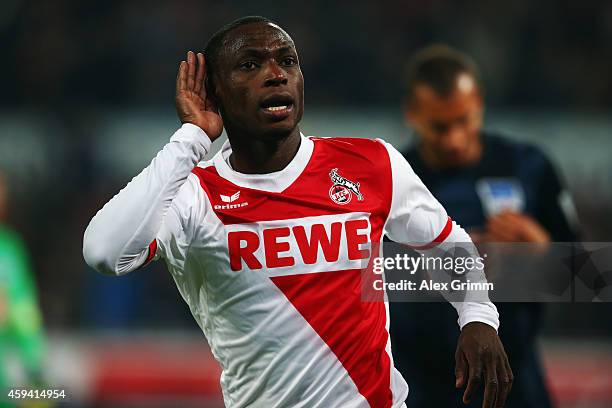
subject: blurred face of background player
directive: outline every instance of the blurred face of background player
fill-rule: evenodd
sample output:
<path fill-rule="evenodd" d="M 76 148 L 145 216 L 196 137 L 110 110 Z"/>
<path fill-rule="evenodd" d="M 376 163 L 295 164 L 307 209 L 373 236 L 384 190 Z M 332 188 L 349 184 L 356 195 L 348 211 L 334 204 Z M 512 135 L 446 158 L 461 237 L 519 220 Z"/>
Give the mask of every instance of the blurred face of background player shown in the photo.
<path fill-rule="evenodd" d="M 475 79 L 469 73 L 460 73 L 455 77 L 454 88 L 448 95 L 440 95 L 431 87 L 423 83 L 415 84 L 411 100 L 407 101 L 405 107 L 405 117 L 407 121 L 414 129 L 420 138 L 420 145 L 421 153 L 425 162 L 434 168 L 447 168 L 467 166 L 476 162 L 480 159 L 482 148 L 480 137 L 483 114 L 483 102 L 480 90 Z"/>
<path fill-rule="evenodd" d="M 304 85 L 296 49 L 292 39 L 287 33 L 275 24 L 258 22 L 244 25 L 233 30 L 225 37 L 223 49 L 220 54 L 214 77 L 214 96 L 228 134 L 233 135 L 245 134 L 264 139 L 272 139 L 285 136 L 298 131 L 297 126 L 303 115 Z"/>

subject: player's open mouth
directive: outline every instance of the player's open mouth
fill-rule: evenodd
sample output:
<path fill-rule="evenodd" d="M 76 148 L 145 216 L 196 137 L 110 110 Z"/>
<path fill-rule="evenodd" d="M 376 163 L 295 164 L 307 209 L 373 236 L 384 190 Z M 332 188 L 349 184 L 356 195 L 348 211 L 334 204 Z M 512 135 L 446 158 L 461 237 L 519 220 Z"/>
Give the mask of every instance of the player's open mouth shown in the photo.
<path fill-rule="evenodd" d="M 284 119 L 289 116 L 290 112 L 292 111 L 293 105 L 285 105 L 273 106 L 262 108 L 264 115 L 272 119 L 276 120 L 280 120 Z"/>
<path fill-rule="evenodd" d="M 261 109 L 265 116 L 275 121 L 283 120 L 288 117 L 293 109 L 293 98 L 288 94 L 275 94 L 277 95 L 272 95 L 264 99 L 261 104 Z"/>
<path fill-rule="evenodd" d="M 273 106 L 265 108 L 266 111 L 271 112 L 276 112 L 284 110 L 289 108 L 292 105 L 286 106 L 288 105 L 283 105 L 281 106 Z"/>

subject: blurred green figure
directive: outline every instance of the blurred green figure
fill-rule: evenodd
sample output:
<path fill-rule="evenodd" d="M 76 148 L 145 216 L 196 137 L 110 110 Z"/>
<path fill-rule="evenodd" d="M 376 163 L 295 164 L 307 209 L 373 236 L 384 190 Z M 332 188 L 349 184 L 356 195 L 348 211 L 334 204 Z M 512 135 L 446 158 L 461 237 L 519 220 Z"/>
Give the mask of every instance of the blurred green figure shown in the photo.
<path fill-rule="evenodd" d="M 3 224 L 7 213 L 7 190 L 3 175 L 0 172 L 0 390 L 4 395 L 0 395 L 0 401 L 7 401 L 7 393 L 9 388 L 17 386 L 32 388 L 42 386 L 42 367 L 44 348 L 44 337 L 40 312 L 38 307 L 36 291 L 27 251 L 21 239 L 18 235 Z M 14 384 L 15 379 L 9 377 L 7 359 L 15 360 L 16 355 L 26 375 L 25 384 Z M 12 403 L 0 402 L 0 407 L 10 407 Z"/>

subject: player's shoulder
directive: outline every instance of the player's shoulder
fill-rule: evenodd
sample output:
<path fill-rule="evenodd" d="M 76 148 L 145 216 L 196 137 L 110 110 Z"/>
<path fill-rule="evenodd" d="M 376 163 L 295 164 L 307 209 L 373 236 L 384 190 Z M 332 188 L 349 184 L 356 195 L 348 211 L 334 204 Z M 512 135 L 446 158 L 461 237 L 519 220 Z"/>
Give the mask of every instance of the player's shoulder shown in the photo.
<path fill-rule="evenodd" d="M 210 160 L 206 160 L 200 161 L 192 171 L 192 174 L 196 174 L 202 171 L 214 171 L 215 167 L 215 165 L 213 159 L 208 159 Z"/>
<path fill-rule="evenodd" d="M 0 253 L 2 252 L 14 255 L 24 250 L 24 243 L 21 238 L 19 234 L 14 230 L 5 225 L 0 223 Z"/>
<path fill-rule="evenodd" d="M 308 136 L 309 139 L 316 143 L 320 143 L 331 146 L 348 147 L 346 146 L 367 147 L 380 145 L 384 142 L 378 138 L 367 138 L 361 137 L 341 136 L 325 137 L 317 136 Z"/>
<path fill-rule="evenodd" d="M 373 158 L 373 156 L 384 155 L 382 156 L 388 157 L 387 149 L 385 146 L 385 142 L 381 139 L 375 139 L 356 137 L 330 137 L 308 136 L 309 139 L 313 141 L 315 145 L 315 149 L 321 151 L 334 152 L 338 154 L 344 154 L 349 156 Z"/>
<path fill-rule="evenodd" d="M 548 160 L 547 156 L 541 148 L 535 144 L 509 137 L 500 135 L 495 133 L 484 133 L 484 139 L 490 153 L 502 157 L 507 157 L 510 155 L 519 160 L 530 160 L 546 162 Z"/>
<path fill-rule="evenodd" d="M 534 180 L 543 175 L 547 175 L 556 172 L 554 165 L 548 155 L 537 145 L 524 141 L 495 134 L 485 134 L 487 161 L 495 163 L 511 163 L 512 168 L 517 172 L 524 175 L 528 179 Z"/>
<path fill-rule="evenodd" d="M 205 189 L 208 184 L 215 182 L 219 182 L 224 181 L 223 179 L 219 174 L 216 168 L 214 159 L 210 159 L 208 160 L 200 161 L 194 168 L 188 178 L 191 183 Z"/>
<path fill-rule="evenodd" d="M 392 172 L 391 168 L 392 162 L 398 160 L 394 154 L 399 155 L 390 144 L 381 139 L 376 138 L 338 137 L 330 137 L 326 138 L 314 137 L 310 137 L 314 142 L 314 164 L 321 164 L 337 166 L 342 162 L 342 166 L 348 167 L 361 174 L 369 174 L 372 178 L 380 179 L 380 177 L 391 176 Z"/>

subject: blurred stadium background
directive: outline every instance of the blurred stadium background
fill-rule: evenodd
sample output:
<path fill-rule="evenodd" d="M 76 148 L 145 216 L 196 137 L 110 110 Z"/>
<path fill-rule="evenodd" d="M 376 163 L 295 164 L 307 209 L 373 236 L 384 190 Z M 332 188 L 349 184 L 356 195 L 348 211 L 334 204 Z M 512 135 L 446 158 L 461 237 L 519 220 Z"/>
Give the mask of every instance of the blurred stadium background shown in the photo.
<path fill-rule="evenodd" d="M 219 371 L 198 328 L 162 264 L 115 280 L 96 274 L 86 266 L 81 256 L 82 234 L 93 213 L 149 162 L 179 125 L 173 110 L 174 72 L 187 49 L 201 50 L 207 38 L 222 24 L 246 14 L 260 14 L 278 21 L 296 40 L 306 83 L 306 110 L 302 128 L 306 134 L 322 136 L 344 135 L 383 138 L 402 148 L 412 140 L 400 110 L 402 65 L 411 52 L 432 42 L 444 42 L 470 53 L 481 67 L 487 92 L 486 127 L 539 145 L 555 160 L 573 194 L 585 241 L 612 241 L 612 1 L 565 1 L 398 1 L 228 2 L 188 0 L 150 1 L 3 0 L 0 4 L 0 50 L 0 167 L 10 188 L 7 224 L 24 236 L 32 261 L 48 341 L 44 374 L 49 384 L 67 388 L 75 406 L 220 406 Z M 548 383 L 559 408 L 600 408 L 612 406 L 612 308 L 610 304 L 552 304 L 548 309 L 541 342 Z M 12 375 L 19 376 L 18 366 L 10 357 L 7 363 Z"/>

